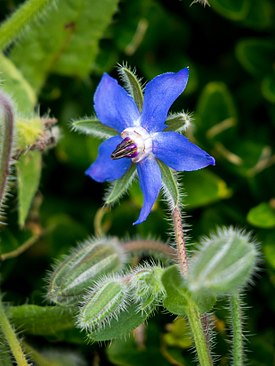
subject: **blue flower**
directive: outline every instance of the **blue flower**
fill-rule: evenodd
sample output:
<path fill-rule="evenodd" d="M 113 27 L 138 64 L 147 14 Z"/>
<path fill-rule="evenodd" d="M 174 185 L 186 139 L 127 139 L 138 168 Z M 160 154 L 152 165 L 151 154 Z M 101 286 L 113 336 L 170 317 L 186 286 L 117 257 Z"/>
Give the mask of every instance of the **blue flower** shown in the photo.
<path fill-rule="evenodd" d="M 113 181 L 122 177 L 128 170 L 132 164 L 136 164 L 139 181 L 144 197 L 144 203 L 138 219 L 134 224 L 138 224 L 146 220 L 162 186 L 162 178 L 158 160 L 177 171 L 191 171 L 203 168 L 209 165 L 215 165 L 215 159 L 177 132 L 165 131 L 168 111 L 173 103 L 185 89 L 189 72 L 187 67 L 176 73 L 171 72 L 162 74 L 156 77 L 147 84 L 144 91 L 144 99 L 142 112 L 140 112 L 133 98 L 111 77 L 105 72 L 96 90 L 94 97 L 94 107 L 98 118 L 103 124 L 116 130 L 118 135 L 108 139 L 100 145 L 97 160 L 87 169 L 86 174 L 98 182 Z"/>

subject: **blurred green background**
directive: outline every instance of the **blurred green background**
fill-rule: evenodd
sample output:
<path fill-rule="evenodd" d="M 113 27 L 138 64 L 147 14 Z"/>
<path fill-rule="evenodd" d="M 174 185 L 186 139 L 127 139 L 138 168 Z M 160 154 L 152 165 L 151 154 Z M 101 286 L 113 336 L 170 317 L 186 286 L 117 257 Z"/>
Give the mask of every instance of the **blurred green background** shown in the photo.
<path fill-rule="evenodd" d="M 18 304 L 31 303 L 44 304 L 45 283 L 44 279 L 54 260 L 89 235 L 101 233 L 123 237 L 131 235 L 152 236 L 167 240 L 171 228 L 167 220 L 167 208 L 160 198 L 147 221 L 139 226 L 132 226 L 142 205 L 142 196 L 138 186 L 134 184 L 129 194 L 110 210 L 101 211 L 106 185 L 94 182 L 84 175 L 84 171 L 96 158 L 99 141 L 91 137 L 73 133 L 70 129 L 70 120 L 93 115 L 93 94 L 103 72 L 107 72 L 117 78 L 116 65 L 125 62 L 137 70 L 138 75 L 146 81 L 161 73 L 190 66 L 190 79 L 186 90 L 174 104 L 172 110 L 193 112 L 193 126 L 186 132 L 189 138 L 216 158 L 216 166 L 196 172 L 179 174 L 184 190 L 183 200 L 191 245 L 201 236 L 213 231 L 217 225 L 231 225 L 251 231 L 258 242 L 262 255 L 259 274 L 245 295 L 248 338 L 248 356 L 251 365 L 272 365 L 274 361 L 274 325 L 275 299 L 274 294 L 275 274 L 275 154 L 274 150 L 275 120 L 275 5 L 273 0 L 209 0 L 211 7 L 193 4 L 186 0 L 134 0 L 130 1 L 104 0 L 59 0 L 42 16 L 37 18 L 15 43 L 5 50 L 5 56 L 19 71 L 37 96 L 36 110 L 43 116 L 57 117 L 61 137 L 55 147 L 43 154 L 41 179 L 24 227 L 18 225 L 18 207 L 22 202 L 22 187 L 17 188 L 15 183 L 8 201 L 7 226 L 1 230 L 1 253 L 18 248 L 38 230 L 44 231 L 40 239 L 20 256 L 2 262 L 2 291 L 6 293 L 5 300 Z M 179 342 L 169 343 L 163 335 L 167 330 L 164 325 L 174 319 L 167 314 L 158 314 L 149 322 L 148 353 L 137 356 L 131 347 L 116 341 L 108 351 L 109 362 L 103 347 L 85 345 L 61 338 L 59 345 L 65 349 L 73 349 L 85 356 L 90 363 L 96 354 L 102 364 L 112 363 L 122 365 L 150 364 L 152 358 L 160 364 L 189 364 L 188 358 L 183 361 L 182 355 L 186 346 Z M 21 81 L 0 62 L 2 87 L 16 97 L 18 113 L 29 118 L 30 111 L 23 97 L 27 98 Z M 227 365 L 225 334 L 226 312 L 218 306 L 216 310 L 218 335 L 215 350 L 216 354 L 225 354 L 217 364 Z M 19 6 L 21 1 L 1 0 L 1 21 Z M 41 347 L 49 347 L 51 339 L 40 337 L 34 341 Z"/>

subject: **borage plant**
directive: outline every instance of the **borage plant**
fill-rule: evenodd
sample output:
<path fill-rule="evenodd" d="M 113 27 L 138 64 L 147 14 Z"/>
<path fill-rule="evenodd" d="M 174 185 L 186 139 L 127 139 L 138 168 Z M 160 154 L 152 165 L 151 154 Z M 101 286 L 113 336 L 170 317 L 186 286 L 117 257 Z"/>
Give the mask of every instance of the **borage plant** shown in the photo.
<path fill-rule="evenodd" d="M 60 262 L 49 277 L 48 298 L 51 302 L 71 309 L 76 319 L 76 325 L 85 332 L 90 342 L 111 340 L 124 337 L 139 326 L 160 306 L 178 316 L 187 318 L 200 366 L 213 365 L 211 350 L 213 334 L 211 315 L 217 299 L 227 298 L 230 305 L 230 317 L 232 332 L 232 357 L 234 365 L 243 365 L 243 336 L 240 294 L 249 282 L 257 261 L 257 248 L 250 235 L 230 227 L 217 229 L 216 233 L 198 243 L 196 249 L 189 253 L 186 247 L 180 202 L 180 188 L 175 171 L 192 171 L 216 164 L 214 158 L 194 144 L 181 134 L 190 124 L 190 116 L 186 113 L 168 114 L 171 105 L 184 90 L 187 83 L 189 71 L 187 67 L 176 73 L 167 73 L 157 76 L 143 88 L 135 73 L 126 66 L 119 66 L 119 74 L 125 86 L 125 90 L 109 74 L 104 74 L 95 93 L 94 104 L 96 116 L 74 121 L 72 125 L 75 131 L 86 133 L 105 140 L 100 146 L 97 159 L 85 173 L 98 182 L 112 182 L 104 200 L 107 205 L 115 203 L 126 192 L 137 173 L 144 200 L 138 220 L 133 224 L 139 224 L 147 218 L 162 188 L 172 218 L 174 235 L 170 245 L 150 240 L 131 240 L 123 241 L 116 238 L 105 238 L 89 239 Z M 150 260 L 133 266 L 132 256 L 139 254 Z M 168 259 L 162 262 L 161 257 Z"/>

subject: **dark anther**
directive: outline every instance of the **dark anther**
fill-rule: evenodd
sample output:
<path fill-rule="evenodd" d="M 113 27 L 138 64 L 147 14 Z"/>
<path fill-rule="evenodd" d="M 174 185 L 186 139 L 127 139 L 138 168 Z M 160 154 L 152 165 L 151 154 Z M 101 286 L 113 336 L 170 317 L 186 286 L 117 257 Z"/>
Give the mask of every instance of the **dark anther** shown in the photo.
<path fill-rule="evenodd" d="M 116 148 L 111 155 L 111 158 L 114 160 L 120 159 L 125 157 L 132 158 L 136 157 L 138 155 L 137 148 L 136 144 L 128 137 L 126 137 Z"/>

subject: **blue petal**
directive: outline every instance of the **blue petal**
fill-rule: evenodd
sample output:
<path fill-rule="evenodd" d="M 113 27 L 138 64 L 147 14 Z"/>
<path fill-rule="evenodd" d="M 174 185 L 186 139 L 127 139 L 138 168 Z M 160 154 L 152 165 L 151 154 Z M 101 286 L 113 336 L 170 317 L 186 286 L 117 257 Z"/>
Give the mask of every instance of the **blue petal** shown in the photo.
<path fill-rule="evenodd" d="M 140 185 L 144 196 L 144 202 L 138 220 L 133 224 L 139 224 L 144 221 L 145 221 L 151 210 L 153 205 L 157 198 L 162 184 L 161 175 L 160 169 L 155 159 L 150 157 L 137 163 L 137 170 L 139 178 Z"/>
<path fill-rule="evenodd" d="M 165 128 L 165 123 L 169 109 L 173 103 L 184 90 L 187 84 L 189 71 L 187 67 L 176 73 L 165 73 L 156 77 L 146 85 L 144 96 L 144 101 L 141 122 L 141 126 L 150 132 L 161 131 Z"/>
<path fill-rule="evenodd" d="M 111 154 L 117 146 L 123 139 L 119 136 L 115 136 L 103 142 L 99 147 L 99 152 L 98 156 L 96 160 L 84 173 L 89 176 L 93 179 L 98 182 L 112 181 L 120 178 L 124 175 L 129 168 L 131 164 L 131 159 L 127 158 L 123 158 L 118 160 L 111 159 Z"/>
<path fill-rule="evenodd" d="M 185 137 L 175 132 L 159 132 L 154 135 L 153 142 L 153 152 L 156 158 L 162 160 L 165 164 L 174 169 L 178 171 L 191 171 L 200 169 L 205 167 L 209 165 L 215 165 L 215 160 L 207 153 L 196 145 L 191 142 Z"/>
<path fill-rule="evenodd" d="M 120 86 L 117 81 L 105 73 L 102 78 L 96 90 L 94 97 L 94 107 L 98 118 L 101 122 L 107 126 L 114 128 L 116 131 L 121 132 L 128 127 L 134 126 L 138 120 L 140 116 L 138 109 L 132 97 L 127 93 L 125 89 Z"/>

